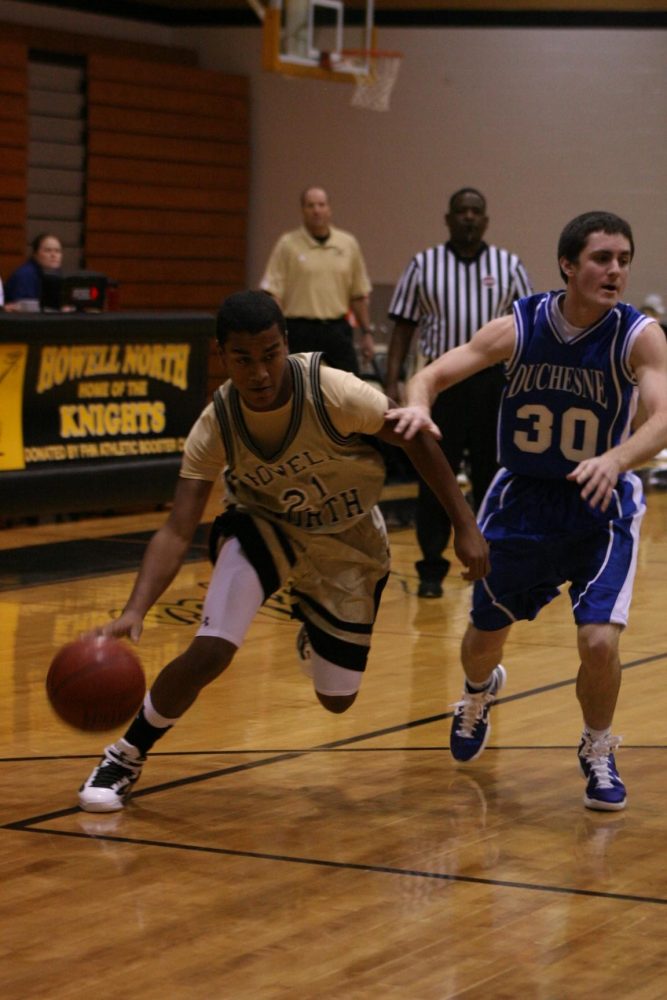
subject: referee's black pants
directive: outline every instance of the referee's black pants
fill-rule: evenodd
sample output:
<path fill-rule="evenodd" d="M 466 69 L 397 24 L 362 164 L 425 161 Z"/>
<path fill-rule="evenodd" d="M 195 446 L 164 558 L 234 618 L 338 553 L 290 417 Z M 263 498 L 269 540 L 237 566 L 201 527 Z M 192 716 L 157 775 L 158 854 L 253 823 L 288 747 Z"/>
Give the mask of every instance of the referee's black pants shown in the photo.
<path fill-rule="evenodd" d="M 477 510 L 497 469 L 497 425 L 499 404 L 504 383 L 503 366 L 493 366 L 438 394 L 432 409 L 432 418 L 442 432 L 442 439 L 439 444 L 455 475 L 459 472 L 465 452 L 469 460 L 474 509 Z M 421 580 L 440 583 L 447 574 L 450 564 L 442 555 L 449 542 L 451 534 L 451 523 L 445 511 L 427 485 L 420 478 L 416 515 L 417 538 L 423 558 L 415 564 Z"/>
<path fill-rule="evenodd" d="M 323 351 L 326 362 L 332 367 L 359 374 L 359 367 L 353 340 L 353 329 L 344 317 L 328 320 L 287 317 L 288 348 L 290 353 Z"/>

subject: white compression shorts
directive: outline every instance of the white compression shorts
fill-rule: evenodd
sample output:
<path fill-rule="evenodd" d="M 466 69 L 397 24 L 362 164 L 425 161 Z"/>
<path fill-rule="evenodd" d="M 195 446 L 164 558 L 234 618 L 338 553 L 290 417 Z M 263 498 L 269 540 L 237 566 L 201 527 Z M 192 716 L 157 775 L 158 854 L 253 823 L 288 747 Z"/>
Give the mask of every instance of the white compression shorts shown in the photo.
<path fill-rule="evenodd" d="M 222 546 L 214 567 L 202 613 L 202 622 L 196 636 L 209 636 L 223 639 L 238 647 L 242 645 L 250 625 L 264 601 L 263 590 L 257 573 L 246 557 L 237 538 L 231 536 Z M 318 693 L 331 696 L 350 696 L 358 691 L 363 675 L 361 671 L 352 670 L 332 663 L 320 656 L 312 650 L 309 666 L 312 670 L 313 685 Z"/>

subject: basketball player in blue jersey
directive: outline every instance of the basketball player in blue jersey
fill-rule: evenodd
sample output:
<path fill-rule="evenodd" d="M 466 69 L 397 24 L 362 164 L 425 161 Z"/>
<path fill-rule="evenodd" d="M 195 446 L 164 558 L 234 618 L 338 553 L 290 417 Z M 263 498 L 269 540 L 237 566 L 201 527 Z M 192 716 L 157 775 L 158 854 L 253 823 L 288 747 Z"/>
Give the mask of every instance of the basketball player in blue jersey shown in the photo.
<path fill-rule="evenodd" d="M 308 650 L 309 668 L 318 700 L 329 712 L 343 713 L 356 699 L 367 660 L 375 618 L 389 570 L 389 546 L 378 503 L 384 480 L 384 463 L 369 435 L 402 446 L 445 507 L 455 526 L 457 554 L 466 568 L 465 579 L 480 579 L 489 569 L 487 545 L 440 449 L 427 432 L 405 442 L 385 418 L 388 398 L 350 373 L 321 365 L 321 354 L 288 354 L 285 318 L 276 302 L 266 292 L 244 292 L 228 297 L 217 316 L 217 337 L 227 378 L 188 436 L 171 514 L 148 545 L 132 592 L 120 617 L 97 632 L 139 640 L 144 616 L 174 578 L 185 557 L 215 481 L 224 469 L 228 508 L 216 521 L 211 546 L 215 564 L 197 634 L 186 650 L 159 673 L 139 713 L 122 738 L 105 749 L 102 760 L 79 790 L 79 804 L 89 812 L 108 812 L 123 808 L 150 749 L 195 701 L 201 690 L 227 669 L 265 599 L 289 582 L 296 617 L 303 622 L 299 648 Z"/>
<path fill-rule="evenodd" d="M 416 375 L 408 385 L 408 406 L 388 412 L 406 439 L 427 428 L 437 438 L 439 431 L 430 418 L 430 405 L 438 393 L 488 366 L 504 362 L 506 377 L 498 424 L 499 469 L 477 516 L 491 550 L 491 574 L 474 585 L 470 623 L 463 639 L 461 653 L 466 685 L 453 719 L 450 744 L 454 759 L 463 763 L 476 759 L 483 751 L 490 733 L 489 710 L 506 680 L 501 654 L 513 621 L 532 618 L 559 593 L 559 586 L 569 580 L 580 662 L 576 690 L 585 723 L 577 757 L 586 782 L 584 805 L 594 810 L 620 810 L 626 806 L 626 790 L 617 770 L 614 754 L 621 740 L 610 733 L 620 686 L 619 637 L 627 621 L 637 557 L 640 525 L 645 509 L 641 483 L 632 470 L 667 446 L 667 345 L 660 325 L 621 301 L 635 248 L 629 224 L 607 212 L 588 212 L 570 221 L 560 236 L 557 258 L 565 290 L 529 296 L 515 303 L 512 316 L 495 319 L 481 328 L 466 345 L 453 349 Z M 630 433 L 638 397 L 646 417 L 643 423 Z"/>

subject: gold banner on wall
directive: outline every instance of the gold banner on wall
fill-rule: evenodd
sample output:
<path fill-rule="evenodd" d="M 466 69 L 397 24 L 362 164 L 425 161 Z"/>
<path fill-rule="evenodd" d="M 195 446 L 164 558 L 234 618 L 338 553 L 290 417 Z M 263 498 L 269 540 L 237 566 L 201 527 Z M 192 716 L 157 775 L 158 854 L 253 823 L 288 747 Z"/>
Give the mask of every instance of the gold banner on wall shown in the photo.
<path fill-rule="evenodd" d="M 28 350 L 28 344 L 0 344 L 0 471 L 20 470 L 25 468 L 23 441 L 22 412 L 24 375 Z"/>

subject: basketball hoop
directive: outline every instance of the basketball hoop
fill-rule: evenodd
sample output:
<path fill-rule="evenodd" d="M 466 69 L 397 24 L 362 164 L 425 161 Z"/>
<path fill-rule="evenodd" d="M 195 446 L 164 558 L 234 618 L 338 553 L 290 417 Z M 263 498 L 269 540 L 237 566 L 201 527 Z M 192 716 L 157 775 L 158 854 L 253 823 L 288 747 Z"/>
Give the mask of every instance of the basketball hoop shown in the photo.
<path fill-rule="evenodd" d="M 341 54 L 341 62 L 354 73 L 355 81 L 355 88 L 350 102 L 352 106 L 368 110 L 379 111 L 389 111 L 391 95 L 399 73 L 403 56 L 401 52 L 380 50 L 343 50 Z M 341 63 L 336 68 L 341 69 Z"/>

